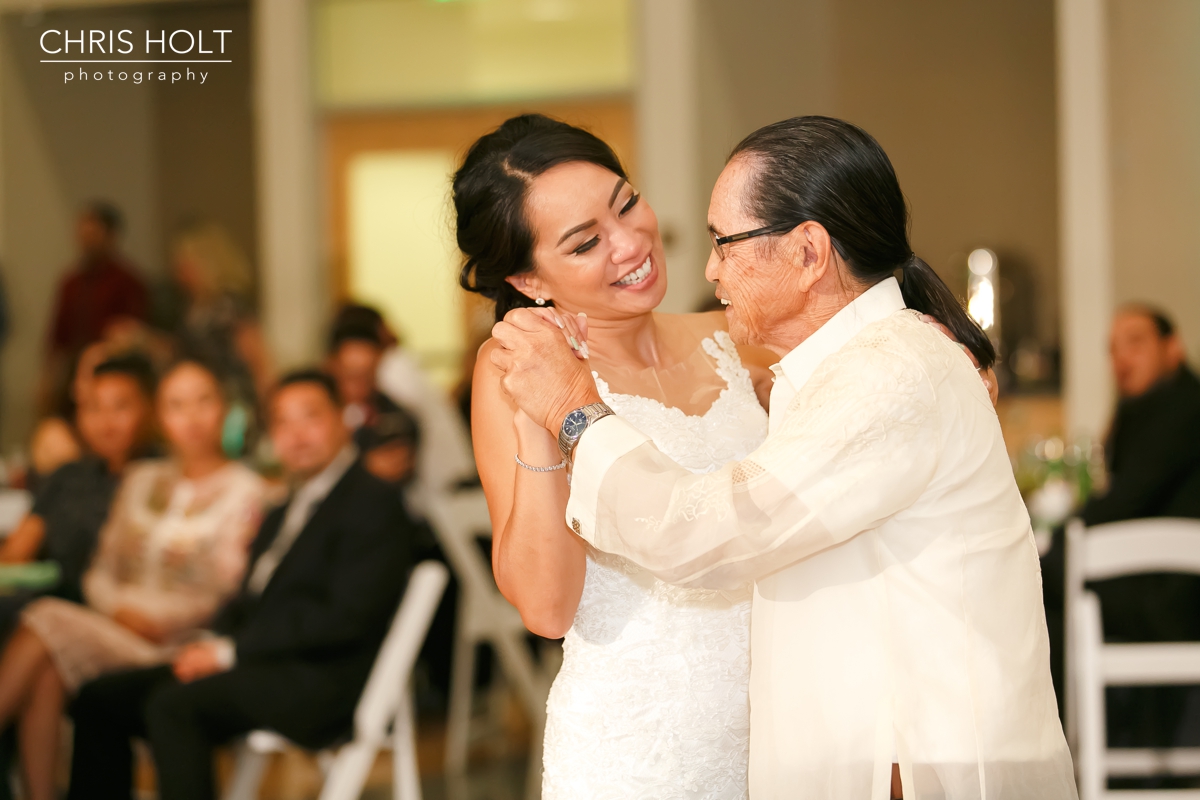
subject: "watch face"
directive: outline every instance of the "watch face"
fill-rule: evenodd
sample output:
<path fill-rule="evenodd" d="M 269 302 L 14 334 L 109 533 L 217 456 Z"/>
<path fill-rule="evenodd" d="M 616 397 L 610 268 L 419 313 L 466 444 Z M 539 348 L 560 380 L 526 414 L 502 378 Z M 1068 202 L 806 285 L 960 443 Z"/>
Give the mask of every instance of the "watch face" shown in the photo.
<path fill-rule="evenodd" d="M 582 435 L 587 426 L 587 422 L 586 417 L 582 410 L 576 410 L 567 415 L 563 423 L 562 428 L 563 433 L 569 438 L 574 439 Z"/>

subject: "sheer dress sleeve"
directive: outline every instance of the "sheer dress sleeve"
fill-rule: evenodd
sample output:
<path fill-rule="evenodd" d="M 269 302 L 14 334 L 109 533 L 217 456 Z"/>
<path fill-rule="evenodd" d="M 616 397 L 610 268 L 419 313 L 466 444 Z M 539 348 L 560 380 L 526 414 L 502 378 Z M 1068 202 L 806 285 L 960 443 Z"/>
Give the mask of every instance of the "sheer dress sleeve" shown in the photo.
<path fill-rule="evenodd" d="M 920 364 L 886 349 L 853 346 L 828 358 L 789 404 L 782 424 L 747 458 L 709 474 L 694 475 L 664 456 L 645 436 L 619 417 L 604 418 L 584 434 L 577 450 L 566 522 L 596 549 L 626 557 L 667 582 L 689 586 L 724 589 L 742 586 L 870 529 L 915 502 L 934 475 L 940 447 L 934 388 Z"/>

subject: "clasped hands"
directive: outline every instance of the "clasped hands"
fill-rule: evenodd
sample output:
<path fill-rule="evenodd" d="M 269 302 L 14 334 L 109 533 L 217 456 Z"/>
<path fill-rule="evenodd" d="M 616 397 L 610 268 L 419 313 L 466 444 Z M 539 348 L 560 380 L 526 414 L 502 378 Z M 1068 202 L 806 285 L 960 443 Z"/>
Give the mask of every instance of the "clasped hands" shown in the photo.
<path fill-rule="evenodd" d="M 557 434 L 563 420 L 572 410 L 601 400 L 587 361 L 586 316 L 573 317 L 551 308 L 520 308 L 509 312 L 504 319 L 493 327 L 492 336 L 501 346 L 491 351 L 490 360 L 505 373 L 500 384 L 525 414 L 552 434 Z M 998 400 L 998 384 L 994 371 L 988 369 L 979 371 L 994 407 Z M 934 326 L 953 341 L 957 341 L 949 330 L 932 316 L 922 315 L 921 320 Z M 962 347 L 978 370 L 979 365 L 970 351 Z"/>
<path fill-rule="evenodd" d="M 500 385 L 528 417 L 556 436 L 565 416 L 577 408 L 602 401 L 587 362 L 586 317 L 563 314 L 552 308 L 521 308 L 511 311 L 493 327 L 492 336 L 499 346 L 491 351 L 490 361 L 504 373 Z"/>

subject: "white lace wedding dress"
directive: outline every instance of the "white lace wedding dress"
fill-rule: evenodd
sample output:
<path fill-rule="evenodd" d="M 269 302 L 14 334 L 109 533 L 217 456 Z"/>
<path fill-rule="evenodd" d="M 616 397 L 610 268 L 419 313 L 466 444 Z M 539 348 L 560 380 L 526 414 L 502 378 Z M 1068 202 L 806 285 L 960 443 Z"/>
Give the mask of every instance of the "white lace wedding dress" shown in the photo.
<path fill-rule="evenodd" d="M 662 583 L 628 561 L 589 550 L 584 588 L 573 626 L 564 640 L 564 662 L 549 695 L 544 754 L 543 800 L 632 800 L 636 798 L 686 798 L 690 800 L 742 800 L 747 796 L 750 586 L 736 596 L 709 590 L 686 589 Z M 597 375 L 599 392 L 612 409 L 653 439 L 658 448 L 680 464 L 700 474 L 752 453 L 767 435 L 767 416 L 758 403 L 750 377 L 727 333 L 718 331 L 702 345 L 726 386 L 706 414 L 695 416 L 645 397 L 612 393 Z"/>

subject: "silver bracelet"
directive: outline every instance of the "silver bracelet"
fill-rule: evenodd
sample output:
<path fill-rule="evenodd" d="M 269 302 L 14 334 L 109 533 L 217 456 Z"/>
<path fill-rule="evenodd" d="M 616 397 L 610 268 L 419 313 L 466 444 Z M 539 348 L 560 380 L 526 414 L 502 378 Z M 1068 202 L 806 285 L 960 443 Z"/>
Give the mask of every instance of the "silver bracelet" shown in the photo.
<path fill-rule="evenodd" d="M 514 459 L 518 465 L 530 471 L 541 473 L 551 472 L 563 469 L 567 466 L 567 460 L 564 458 L 559 464 L 545 467 L 533 466 L 521 460 L 518 454 L 514 454 Z"/>

